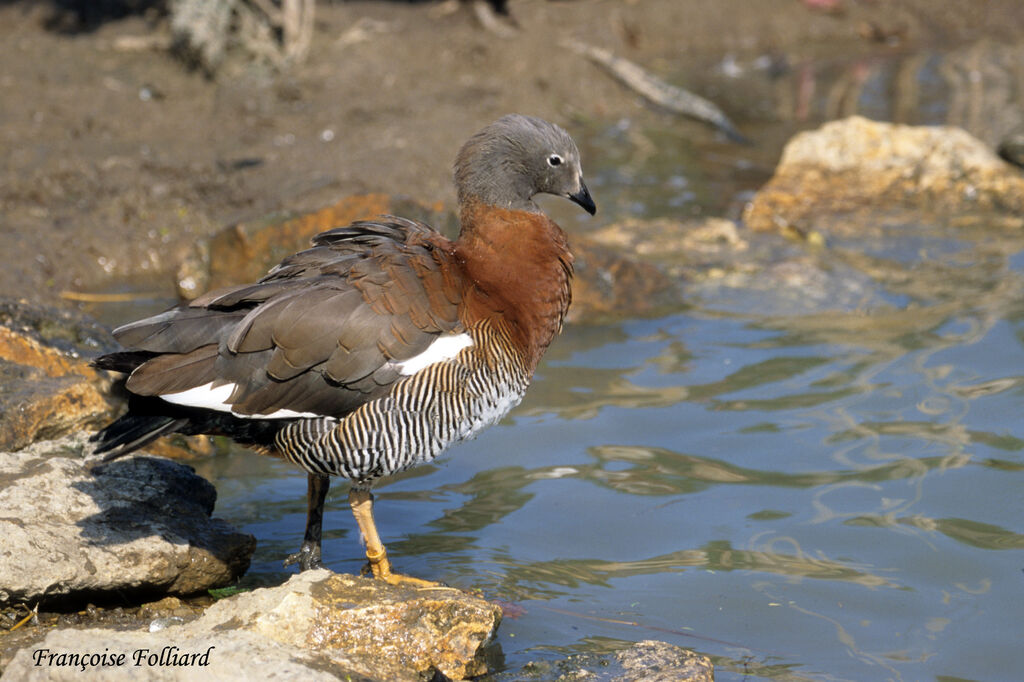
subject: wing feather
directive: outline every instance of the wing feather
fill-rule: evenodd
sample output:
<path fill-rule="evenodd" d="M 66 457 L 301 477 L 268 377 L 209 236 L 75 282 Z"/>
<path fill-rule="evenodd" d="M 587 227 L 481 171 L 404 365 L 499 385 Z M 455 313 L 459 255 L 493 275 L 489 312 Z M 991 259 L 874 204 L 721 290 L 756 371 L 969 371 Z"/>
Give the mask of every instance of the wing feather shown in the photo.
<path fill-rule="evenodd" d="M 213 291 L 189 304 L 115 330 L 120 341 L 131 349 L 156 354 L 135 369 L 128 381 L 129 390 L 146 395 L 177 393 L 208 384 L 235 386 L 224 407 L 239 414 L 257 416 L 282 411 L 343 416 L 367 400 L 385 394 L 401 376 L 395 365 L 424 352 L 440 334 L 464 332 L 457 313 L 464 279 L 447 240 L 422 223 L 388 216 L 376 221 L 363 221 L 326 231 L 313 239 L 313 247 L 287 258 L 259 282 Z"/>

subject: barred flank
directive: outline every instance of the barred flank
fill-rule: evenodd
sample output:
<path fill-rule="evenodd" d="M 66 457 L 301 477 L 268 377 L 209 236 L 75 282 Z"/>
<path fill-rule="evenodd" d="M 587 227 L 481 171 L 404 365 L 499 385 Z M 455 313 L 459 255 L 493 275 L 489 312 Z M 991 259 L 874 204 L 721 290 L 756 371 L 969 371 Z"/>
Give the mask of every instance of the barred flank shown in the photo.
<path fill-rule="evenodd" d="M 366 403 L 342 419 L 328 418 L 299 420 L 281 429 L 274 440 L 286 458 L 310 473 L 343 476 L 359 482 L 367 482 L 433 459 L 452 443 L 468 438 L 500 419 L 521 400 L 529 382 L 529 373 L 504 326 L 483 323 L 468 331 L 475 344 L 464 349 L 453 359 L 432 365 L 397 383 L 388 396 Z"/>

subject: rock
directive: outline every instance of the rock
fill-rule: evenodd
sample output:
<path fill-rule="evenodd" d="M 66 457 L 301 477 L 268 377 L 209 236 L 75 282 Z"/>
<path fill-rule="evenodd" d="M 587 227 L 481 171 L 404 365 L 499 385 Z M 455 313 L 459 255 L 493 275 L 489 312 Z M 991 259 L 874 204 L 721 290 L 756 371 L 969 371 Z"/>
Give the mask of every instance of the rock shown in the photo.
<path fill-rule="evenodd" d="M 111 387 L 113 374 L 95 370 L 88 359 L 121 348 L 109 330 L 88 318 L 69 311 L 0 298 L 0 384 L 5 388 L 0 394 L 0 451 L 14 451 L 39 440 L 51 440 L 79 430 L 99 428 L 112 421 L 123 406 L 122 395 Z M 147 449 L 149 453 L 180 459 L 195 459 L 213 454 L 214 447 L 209 437 L 175 435 L 156 440 Z"/>
<path fill-rule="evenodd" d="M 498 674 L 495 679 L 500 682 L 516 680 L 532 680 L 536 682 L 650 682 L 714 682 L 714 666 L 708 657 L 683 648 L 659 641 L 645 640 L 611 654 L 573 654 L 561 660 L 530 662 L 520 671 Z"/>
<path fill-rule="evenodd" d="M 116 349 L 116 342 L 105 328 L 92 320 L 69 311 L 31 304 L 27 302 L 0 297 L 0 328 L 3 332 L 0 343 L 5 358 L 18 363 L 38 366 L 48 374 L 54 376 L 79 370 L 83 359 L 99 353 Z M 24 341 L 11 340 L 15 336 Z"/>
<path fill-rule="evenodd" d="M 281 586 L 239 594 L 214 604 L 198 620 L 152 632 L 117 632 L 107 629 L 51 631 L 43 641 L 18 652 L 4 673 L 15 679 L 63 679 L 82 674 L 76 668 L 34 665 L 33 650 L 48 649 L 49 653 L 96 652 L 125 653 L 126 663 L 100 669 L 98 679 L 110 680 L 133 679 L 141 672 L 133 663 L 134 651 L 146 650 L 157 657 L 155 666 L 142 665 L 146 679 L 168 680 L 193 679 L 200 675 L 214 679 L 355 679 L 409 681 L 431 679 L 435 671 L 450 679 L 462 679 L 487 673 L 484 652 L 500 621 L 500 607 L 450 588 L 424 589 L 391 586 L 379 581 L 333 573 L 325 569 L 298 574 Z M 177 647 L 163 657 L 198 654 L 194 665 L 159 664 L 159 657 L 166 647 Z"/>
<path fill-rule="evenodd" d="M 709 658 L 683 648 L 658 641 L 647 640 L 635 644 L 627 649 L 617 652 L 615 657 L 624 670 L 624 674 L 616 678 L 621 682 L 679 682 L 685 680 L 691 680 L 695 682 L 713 682 L 713 666 Z"/>
<path fill-rule="evenodd" d="M 701 219 L 628 219 L 615 223 L 588 236 L 595 241 L 634 254 L 645 262 L 655 264 L 671 276 L 702 280 L 710 271 L 732 269 L 750 249 L 750 245 L 733 221 L 713 217 Z"/>
<path fill-rule="evenodd" d="M 415 679 L 434 669 L 451 678 L 460 679 L 481 675 L 487 670 L 482 649 L 492 638 L 500 621 L 500 607 L 450 588 L 426 589 L 394 587 L 382 582 L 320 570 L 300 574 L 280 588 L 264 589 L 214 604 L 197 624 L 219 629 L 240 627 L 281 643 L 303 648 L 314 648 L 332 661 L 371 677 L 396 680 Z"/>
<path fill-rule="evenodd" d="M 40 439 L 58 437 L 72 430 L 95 426 L 112 415 L 113 407 L 92 382 L 76 373 L 55 377 L 46 376 L 35 369 L 0 360 L 0 384 L 5 388 L 0 394 L 0 448 L 7 450 L 17 449 Z"/>
<path fill-rule="evenodd" d="M 232 582 L 246 570 L 255 547 L 255 538 L 238 532 L 222 520 L 211 518 L 216 496 L 214 486 L 183 465 L 155 457 L 137 456 L 97 465 L 98 458 L 83 459 L 87 434 L 81 433 L 56 441 L 42 442 L 22 451 L 0 453 L 0 534 L 5 539 L 0 550 L 0 604 L 27 602 L 66 606 L 94 600 L 195 593 Z"/>
<path fill-rule="evenodd" d="M 681 305 L 682 297 L 676 282 L 653 265 L 639 261 L 631 255 L 574 234 L 571 238 L 571 247 L 576 259 L 572 287 L 572 303 L 567 319 L 574 322 L 597 319 L 614 315 L 649 315 L 669 307 Z"/>
<path fill-rule="evenodd" d="M 173 626 L 153 634 L 105 629 L 60 629 L 52 631 L 40 642 L 19 651 L 4 671 L 6 678 L 31 681 L 89 680 L 93 682 L 109 682 L 142 679 L 156 681 L 209 679 L 216 680 L 275 679 L 335 682 L 339 679 L 319 657 L 294 647 L 282 645 L 250 632 L 224 632 L 214 635 L 181 632 L 185 626 Z M 107 655 L 108 659 L 95 659 L 95 666 L 87 661 L 84 668 L 75 655 Z M 32 653 L 39 651 L 39 666 Z M 192 665 L 180 665 L 181 657 Z M 354 681 L 366 678 L 351 676 Z"/>
<path fill-rule="evenodd" d="M 868 277 L 842 264 L 821 259 L 821 253 L 772 234 L 750 234 L 730 220 L 712 217 L 700 219 L 628 219 L 606 227 L 592 234 L 592 239 L 610 247 L 636 254 L 644 263 L 654 266 L 675 281 L 684 282 L 686 300 L 717 309 L 768 312 L 775 314 L 804 314 L 814 311 L 855 308 L 876 299 Z"/>
<path fill-rule="evenodd" d="M 995 222 L 1013 228 L 1024 227 L 1024 177 L 980 141 L 957 127 L 918 127 L 877 122 L 856 116 L 826 124 L 818 130 L 799 134 L 787 144 L 773 178 L 755 196 L 744 212 L 744 221 L 751 230 L 792 232 L 806 237 L 823 224 L 838 229 L 871 221 L 850 214 L 861 212 L 877 215 L 908 210 L 929 220 L 946 219 L 960 223 Z"/>
<path fill-rule="evenodd" d="M 96 426 L 111 418 L 118 408 L 118 401 L 110 395 L 108 377 L 90 367 L 85 358 L 118 347 L 108 332 L 97 324 L 72 313 L 7 299 L 0 299 L 0 384 L 5 388 L 0 394 L 0 451 L 18 449 L 40 439 L 56 438 L 75 430 Z"/>

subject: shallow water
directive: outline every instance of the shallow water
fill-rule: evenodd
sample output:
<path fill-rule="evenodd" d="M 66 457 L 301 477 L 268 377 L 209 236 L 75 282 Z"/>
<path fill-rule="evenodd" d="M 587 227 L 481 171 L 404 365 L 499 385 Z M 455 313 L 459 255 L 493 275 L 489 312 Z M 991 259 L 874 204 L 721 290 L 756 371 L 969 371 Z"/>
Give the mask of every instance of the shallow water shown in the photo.
<path fill-rule="evenodd" d="M 529 661 L 562 659 L 569 653 L 604 653 L 643 639 L 659 639 L 707 653 L 716 661 L 716 679 L 1011 679 L 1024 666 L 1022 600 L 1024 585 L 1024 435 L 1018 425 L 1024 380 L 1024 239 L 992 227 L 958 231 L 934 225 L 865 225 L 864 236 L 835 238 L 823 252 L 788 244 L 778 252 L 802 255 L 807 276 L 778 283 L 770 269 L 743 282 L 691 284 L 687 308 L 659 318 L 569 326 L 550 350 L 524 402 L 504 422 L 438 460 L 378 486 L 376 519 L 398 571 L 482 592 L 507 606 L 498 640 L 511 678 Z M 773 151 L 692 141 L 694 127 L 678 130 L 667 117 L 662 130 L 634 131 L 628 123 L 592 129 L 582 143 L 592 167 L 588 172 L 604 225 L 614 217 L 737 213 L 748 192 L 766 179 Z M 285 464 L 234 451 L 196 465 L 219 489 L 217 513 L 260 539 L 247 584 L 276 583 L 284 577 L 280 558 L 298 548 L 305 522 L 305 476 Z M 341 483 L 336 483 L 326 503 L 324 561 L 336 571 L 357 572 L 365 560 Z M 557 220 L 587 229 L 571 209 L 548 203 Z M 925 100 L 920 116 L 942 116 L 943 107 Z M 785 122 L 747 131 L 777 136 Z"/>

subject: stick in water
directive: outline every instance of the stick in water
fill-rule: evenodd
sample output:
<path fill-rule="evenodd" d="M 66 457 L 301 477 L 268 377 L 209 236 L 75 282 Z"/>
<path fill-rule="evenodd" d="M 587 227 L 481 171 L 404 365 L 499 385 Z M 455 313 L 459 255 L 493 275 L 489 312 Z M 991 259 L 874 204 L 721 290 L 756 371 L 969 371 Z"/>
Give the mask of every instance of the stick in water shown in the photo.
<path fill-rule="evenodd" d="M 711 101 L 678 87 L 669 84 L 651 74 L 637 64 L 615 55 L 610 51 L 573 40 L 563 41 L 565 47 L 601 66 L 622 83 L 649 101 L 672 112 L 686 116 L 711 124 L 720 130 L 732 141 L 742 144 L 751 144 L 750 140 L 741 134 L 721 109 Z"/>

